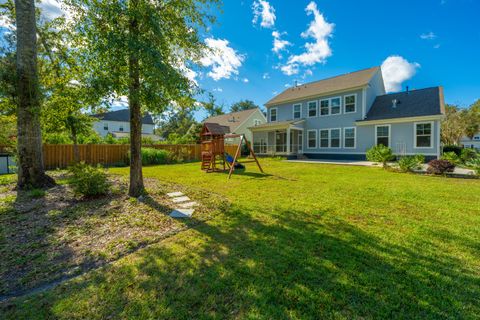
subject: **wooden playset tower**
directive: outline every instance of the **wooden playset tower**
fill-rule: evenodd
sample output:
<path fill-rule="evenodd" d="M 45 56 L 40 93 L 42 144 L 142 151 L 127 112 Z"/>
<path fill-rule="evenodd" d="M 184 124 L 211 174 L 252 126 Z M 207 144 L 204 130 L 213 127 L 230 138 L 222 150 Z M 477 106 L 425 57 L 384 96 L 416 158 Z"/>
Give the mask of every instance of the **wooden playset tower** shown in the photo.
<path fill-rule="evenodd" d="M 220 165 L 225 171 L 225 161 L 224 138 L 227 128 L 215 123 L 204 123 L 201 133 L 201 169 L 207 172 L 220 171 Z"/>

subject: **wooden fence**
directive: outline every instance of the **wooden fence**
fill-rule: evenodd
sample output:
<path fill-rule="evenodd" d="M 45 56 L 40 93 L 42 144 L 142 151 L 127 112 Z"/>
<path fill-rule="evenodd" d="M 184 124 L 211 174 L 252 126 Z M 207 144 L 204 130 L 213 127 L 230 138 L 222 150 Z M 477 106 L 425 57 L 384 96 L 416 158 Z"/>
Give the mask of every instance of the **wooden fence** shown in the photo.
<path fill-rule="evenodd" d="M 128 161 L 127 155 L 130 147 L 128 144 L 88 144 L 86 145 L 79 145 L 80 160 L 90 164 L 114 165 L 121 164 L 126 164 Z M 45 169 L 65 168 L 73 162 L 73 145 L 69 144 L 43 144 L 44 160 Z M 176 145 L 162 144 L 156 145 L 143 145 L 142 148 L 151 148 L 167 150 L 171 152 L 179 159 L 186 161 L 197 161 L 201 159 L 201 148 L 199 144 Z M 237 150 L 237 145 L 225 145 L 225 151 L 233 156 Z"/>

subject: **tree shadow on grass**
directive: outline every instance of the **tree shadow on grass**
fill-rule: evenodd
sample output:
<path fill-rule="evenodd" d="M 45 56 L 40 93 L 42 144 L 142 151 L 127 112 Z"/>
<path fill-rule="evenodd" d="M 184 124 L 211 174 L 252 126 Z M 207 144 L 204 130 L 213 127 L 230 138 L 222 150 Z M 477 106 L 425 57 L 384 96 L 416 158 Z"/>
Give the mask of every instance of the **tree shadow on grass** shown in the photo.
<path fill-rule="evenodd" d="M 317 222 L 305 218 L 305 213 L 291 210 L 277 211 L 268 219 L 269 212 L 258 212 L 254 215 L 240 207 L 231 207 L 221 220 L 197 221 L 193 229 L 178 236 L 166 243 L 146 248 L 130 258 L 93 273 L 86 279 L 67 284 L 44 295 L 19 300 L 8 312 L 11 317 L 38 315 L 66 318 L 114 318 L 213 319 L 240 318 L 282 319 L 361 318 L 412 318 L 423 319 L 446 318 L 474 318 L 480 311 L 478 301 L 480 285 L 478 275 L 465 267 L 456 259 L 440 252 L 434 255 L 424 253 L 423 247 L 413 249 L 388 243 L 340 219 L 324 218 L 327 212 L 316 212 Z"/>

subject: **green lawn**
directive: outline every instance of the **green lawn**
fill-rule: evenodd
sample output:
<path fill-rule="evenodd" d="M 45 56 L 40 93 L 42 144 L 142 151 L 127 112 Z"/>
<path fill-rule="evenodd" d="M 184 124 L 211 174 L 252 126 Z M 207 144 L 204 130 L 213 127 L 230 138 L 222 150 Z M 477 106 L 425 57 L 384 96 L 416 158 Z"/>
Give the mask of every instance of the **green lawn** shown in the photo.
<path fill-rule="evenodd" d="M 120 259 L 108 268 L 89 273 L 84 277 L 42 294 L 20 299 L 3 307 L 3 314 L 9 318 L 105 318 L 251 319 L 318 319 L 325 318 L 348 319 L 357 318 L 454 319 L 477 318 L 480 312 L 480 181 L 444 178 L 387 172 L 377 168 L 291 163 L 274 160 L 262 160 L 267 176 L 261 176 L 251 163 L 244 175 L 235 175 L 227 182 L 225 173 L 207 174 L 199 171 L 199 164 L 148 167 L 144 169 L 145 176 L 185 185 L 191 188 L 209 190 L 225 196 L 231 203 L 229 209 L 210 220 L 199 224 L 160 243 Z M 127 168 L 110 171 L 125 174 L 129 173 Z"/>

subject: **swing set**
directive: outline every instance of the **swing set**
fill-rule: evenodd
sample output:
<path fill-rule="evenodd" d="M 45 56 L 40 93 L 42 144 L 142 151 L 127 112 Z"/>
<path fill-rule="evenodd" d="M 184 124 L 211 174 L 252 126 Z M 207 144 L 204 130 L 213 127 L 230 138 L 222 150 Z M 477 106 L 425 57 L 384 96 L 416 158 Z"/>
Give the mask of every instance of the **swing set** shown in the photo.
<path fill-rule="evenodd" d="M 201 170 L 202 170 L 208 173 L 213 172 L 219 172 L 226 171 L 228 166 L 229 173 L 228 178 L 229 180 L 236 167 L 242 167 L 244 163 L 251 163 L 255 162 L 262 173 L 264 172 L 252 148 L 250 143 L 243 134 L 226 134 L 230 128 L 215 123 L 204 123 L 201 133 Z M 233 159 L 225 151 L 225 139 L 234 139 L 239 137 L 239 142 Z M 253 159 L 240 161 L 238 160 L 241 154 L 241 149 L 244 142 L 247 147 Z"/>

